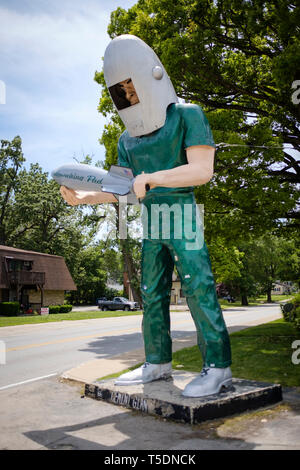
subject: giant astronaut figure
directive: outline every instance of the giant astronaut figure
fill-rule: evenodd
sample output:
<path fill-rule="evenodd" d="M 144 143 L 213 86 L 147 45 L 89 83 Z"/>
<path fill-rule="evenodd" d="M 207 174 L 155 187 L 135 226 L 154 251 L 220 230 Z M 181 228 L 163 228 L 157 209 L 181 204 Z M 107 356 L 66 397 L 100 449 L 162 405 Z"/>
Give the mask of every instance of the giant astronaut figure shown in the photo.
<path fill-rule="evenodd" d="M 181 207 L 184 215 L 184 208 L 189 204 L 192 210 L 189 217 L 174 217 L 170 223 L 170 233 L 167 238 L 159 227 L 153 227 L 154 221 L 150 216 L 148 237 L 143 240 L 141 288 L 144 308 L 143 329 L 146 362 L 143 366 L 120 376 L 115 383 L 119 385 L 141 384 L 170 377 L 172 373 L 172 347 L 169 308 L 173 269 L 175 264 L 180 277 L 183 290 L 197 330 L 198 343 L 203 359 L 203 370 L 183 391 L 184 397 L 200 397 L 220 392 L 223 387 L 228 388 L 231 384 L 231 355 L 229 337 L 217 298 L 208 251 L 204 240 L 191 248 L 187 233 L 196 233 L 199 222 L 193 191 L 193 186 L 207 183 L 212 178 L 215 146 L 208 122 L 201 108 L 192 104 L 179 104 L 172 84 L 163 66 L 152 49 L 140 39 L 131 35 L 122 35 L 112 40 L 105 51 L 104 62 L 104 77 L 112 98 L 126 129 L 119 139 L 118 148 L 119 165 L 132 168 L 135 178 L 134 191 L 146 209 L 149 216 L 153 215 L 152 209 L 161 205 Z M 62 186 L 61 191 L 64 198 L 71 204 L 115 202 L 117 198 L 107 193 L 93 193 L 79 194 Z M 176 224 L 182 224 L 180 237 L 176 236 Z M 185 230 L 185 224 L 191 224 L 190 230 Z"/>

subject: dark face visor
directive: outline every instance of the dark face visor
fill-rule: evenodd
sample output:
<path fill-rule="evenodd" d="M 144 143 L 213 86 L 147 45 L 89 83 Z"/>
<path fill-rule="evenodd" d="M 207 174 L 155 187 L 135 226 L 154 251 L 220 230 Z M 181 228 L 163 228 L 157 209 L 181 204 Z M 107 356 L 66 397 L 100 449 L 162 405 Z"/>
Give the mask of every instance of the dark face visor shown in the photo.
<path fill-rule="evenodd" d="M 139 103 L 139 99 L 134 86 L 131 78 L 122 81 L 108 88 L 112 99 L 114 103 L 118 110 L 124 109 Z"/>

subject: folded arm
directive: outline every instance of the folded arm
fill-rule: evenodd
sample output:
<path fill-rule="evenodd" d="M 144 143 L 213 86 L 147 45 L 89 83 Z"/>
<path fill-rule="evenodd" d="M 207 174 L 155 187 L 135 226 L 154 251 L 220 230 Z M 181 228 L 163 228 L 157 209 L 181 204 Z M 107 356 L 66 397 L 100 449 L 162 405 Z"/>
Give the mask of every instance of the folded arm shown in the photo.
<path fill-rule="evenodd" d="M 160 171 L 149 174 L 144 173 L 136 177 L 134 185 L 134 190 L 138 198 L 143 198 L 145 195 L 145 185 L 149 184 L 151 189 L 158 186 L 163 187 L 179 187 L 196 186 L 207 183 L 212 178 L 214 169 L 214 157 L 215 151 L 214 147 L 203 145 L 193 146 L 186 149 L 188 163 L 172 169 Z"/>
<path fill-rule="evenodd" d="M 159 171 L 153 173 L 141 174 L 136 177 L 134 184 L 134 191 L 138 198 L 144 198 L 146 193 L 145 187 L 148 183 L 151 189 L 158 186 L 163 187 L 179 187 L 196 186 L 207 183 L 213 177 L 214 165 L 214 157 L 215 151 L 214 147 L 203 145 L 191 146 L 186 149 L 188 163 L 172 169 Z M 71 205 L 111 203 L 118 202 L 113 194 L 102 192 L 91 192 L 77 191 L 61 186 L 60 191 L 64 199 Z"/>

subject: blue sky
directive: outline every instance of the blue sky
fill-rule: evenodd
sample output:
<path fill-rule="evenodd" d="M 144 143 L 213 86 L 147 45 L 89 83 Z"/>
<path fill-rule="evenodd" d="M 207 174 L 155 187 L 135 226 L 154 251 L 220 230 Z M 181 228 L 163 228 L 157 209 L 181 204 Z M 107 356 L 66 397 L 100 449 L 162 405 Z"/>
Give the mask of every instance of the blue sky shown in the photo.
<path fill-rule="evenodd" d="M 105 118 L 97 112 L 97 108 L 101 92 L 100 86 L 93 81 L 94 71 L 102 69 L 102 59 L 106 47 L 110 40 L 106 32 L 110 19 L 110 13 L 119 6 L 126 9 L 135 4 L 135 0 L 1 0 L 0 7 L 0 139 L 11 139 L 17 135 L 21 135 L 27 168 L 32 163 L 38 162 L 44 170 L 50 172 L 59 165 L 73 161 L 73 156 L 79 160 L 87 154 L 92 155 L 94 162 L 105 158 L 104 148 L 98 141 L 105 124 Z M 1 104 L 1 86 L 4 82 L 6 90 L 6 104 Z M 298 152 L 288 151 L 293 155 L 298 157 Z"/>
<path fill-rule="evenodd" d="M 107 31 L 111 12 L 120 6 L 126 9 L 135 4 L 136 0 L 46 0 L 1 0 L 0 9 L 0 81 L 4 82 L 6 91 L 5 104 L 0 104 L 0 139 L 11 139 L 17 135 L 21 135 L 26 165 L 38 162 L 44 170 L 49 172 L 63 163 L 74 162 L 73 157 L 80 159 L 87 154 L 93 155 L 94 161 L 104 160 L 104 148 L 98 141 L 104 127 L 105 119 L 97 110 L 101 89 L 93 79 L 95 70 L 102 70 L 102 58 L 106 47 L 110 40 Z"/>

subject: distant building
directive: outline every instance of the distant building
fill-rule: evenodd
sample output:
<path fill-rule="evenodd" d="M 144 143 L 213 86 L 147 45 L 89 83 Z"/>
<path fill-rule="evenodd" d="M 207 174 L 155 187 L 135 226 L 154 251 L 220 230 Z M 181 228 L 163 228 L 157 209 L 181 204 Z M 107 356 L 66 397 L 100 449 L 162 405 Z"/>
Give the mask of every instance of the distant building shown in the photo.
<path fill-rule="evenodd" d="M 26 307 L 30 307 L 37 310 L 43 306 L 54 305 L 60 305 L 64 303 L 64 299 L 65 291 L 76 290 L 76 286 L 67 267 L 63 257 L 59 256 L 19 249 L 6 246 L 0 244 L 0 302 L 9 301 L 18 301 Z"/>
<path fill-rule="evenodd" d="M 293 282 L 291 281 L 276 281 L 273 285 L 271 293 L 271 295 L 278 295 L 289 294 L 293 293 L 296 289 Z"/>
<path fill-rule="evenodd" d="M 176 274 L 175 271 L 172 276 L 172 283 L 170 299 L 170 304 L 177 305 L 186 304 L 186 299 L 182 293 L 181 282 L 179 278 Z M 124 291 L 125 295 L 129 300 L 134 301 L 130 280 L 128 275 L 125 271 L 123 274 L 124 286 Z"/>
<path fill-rule="evenodd" d="M 171 296 L 170 303 L 174 305 L 186 304 L 186 299 L 184 295 L 183 294 L 181 286 L 181 282 L 179 278 L 174 271 L 172 277 L 172 281 Z"/>

